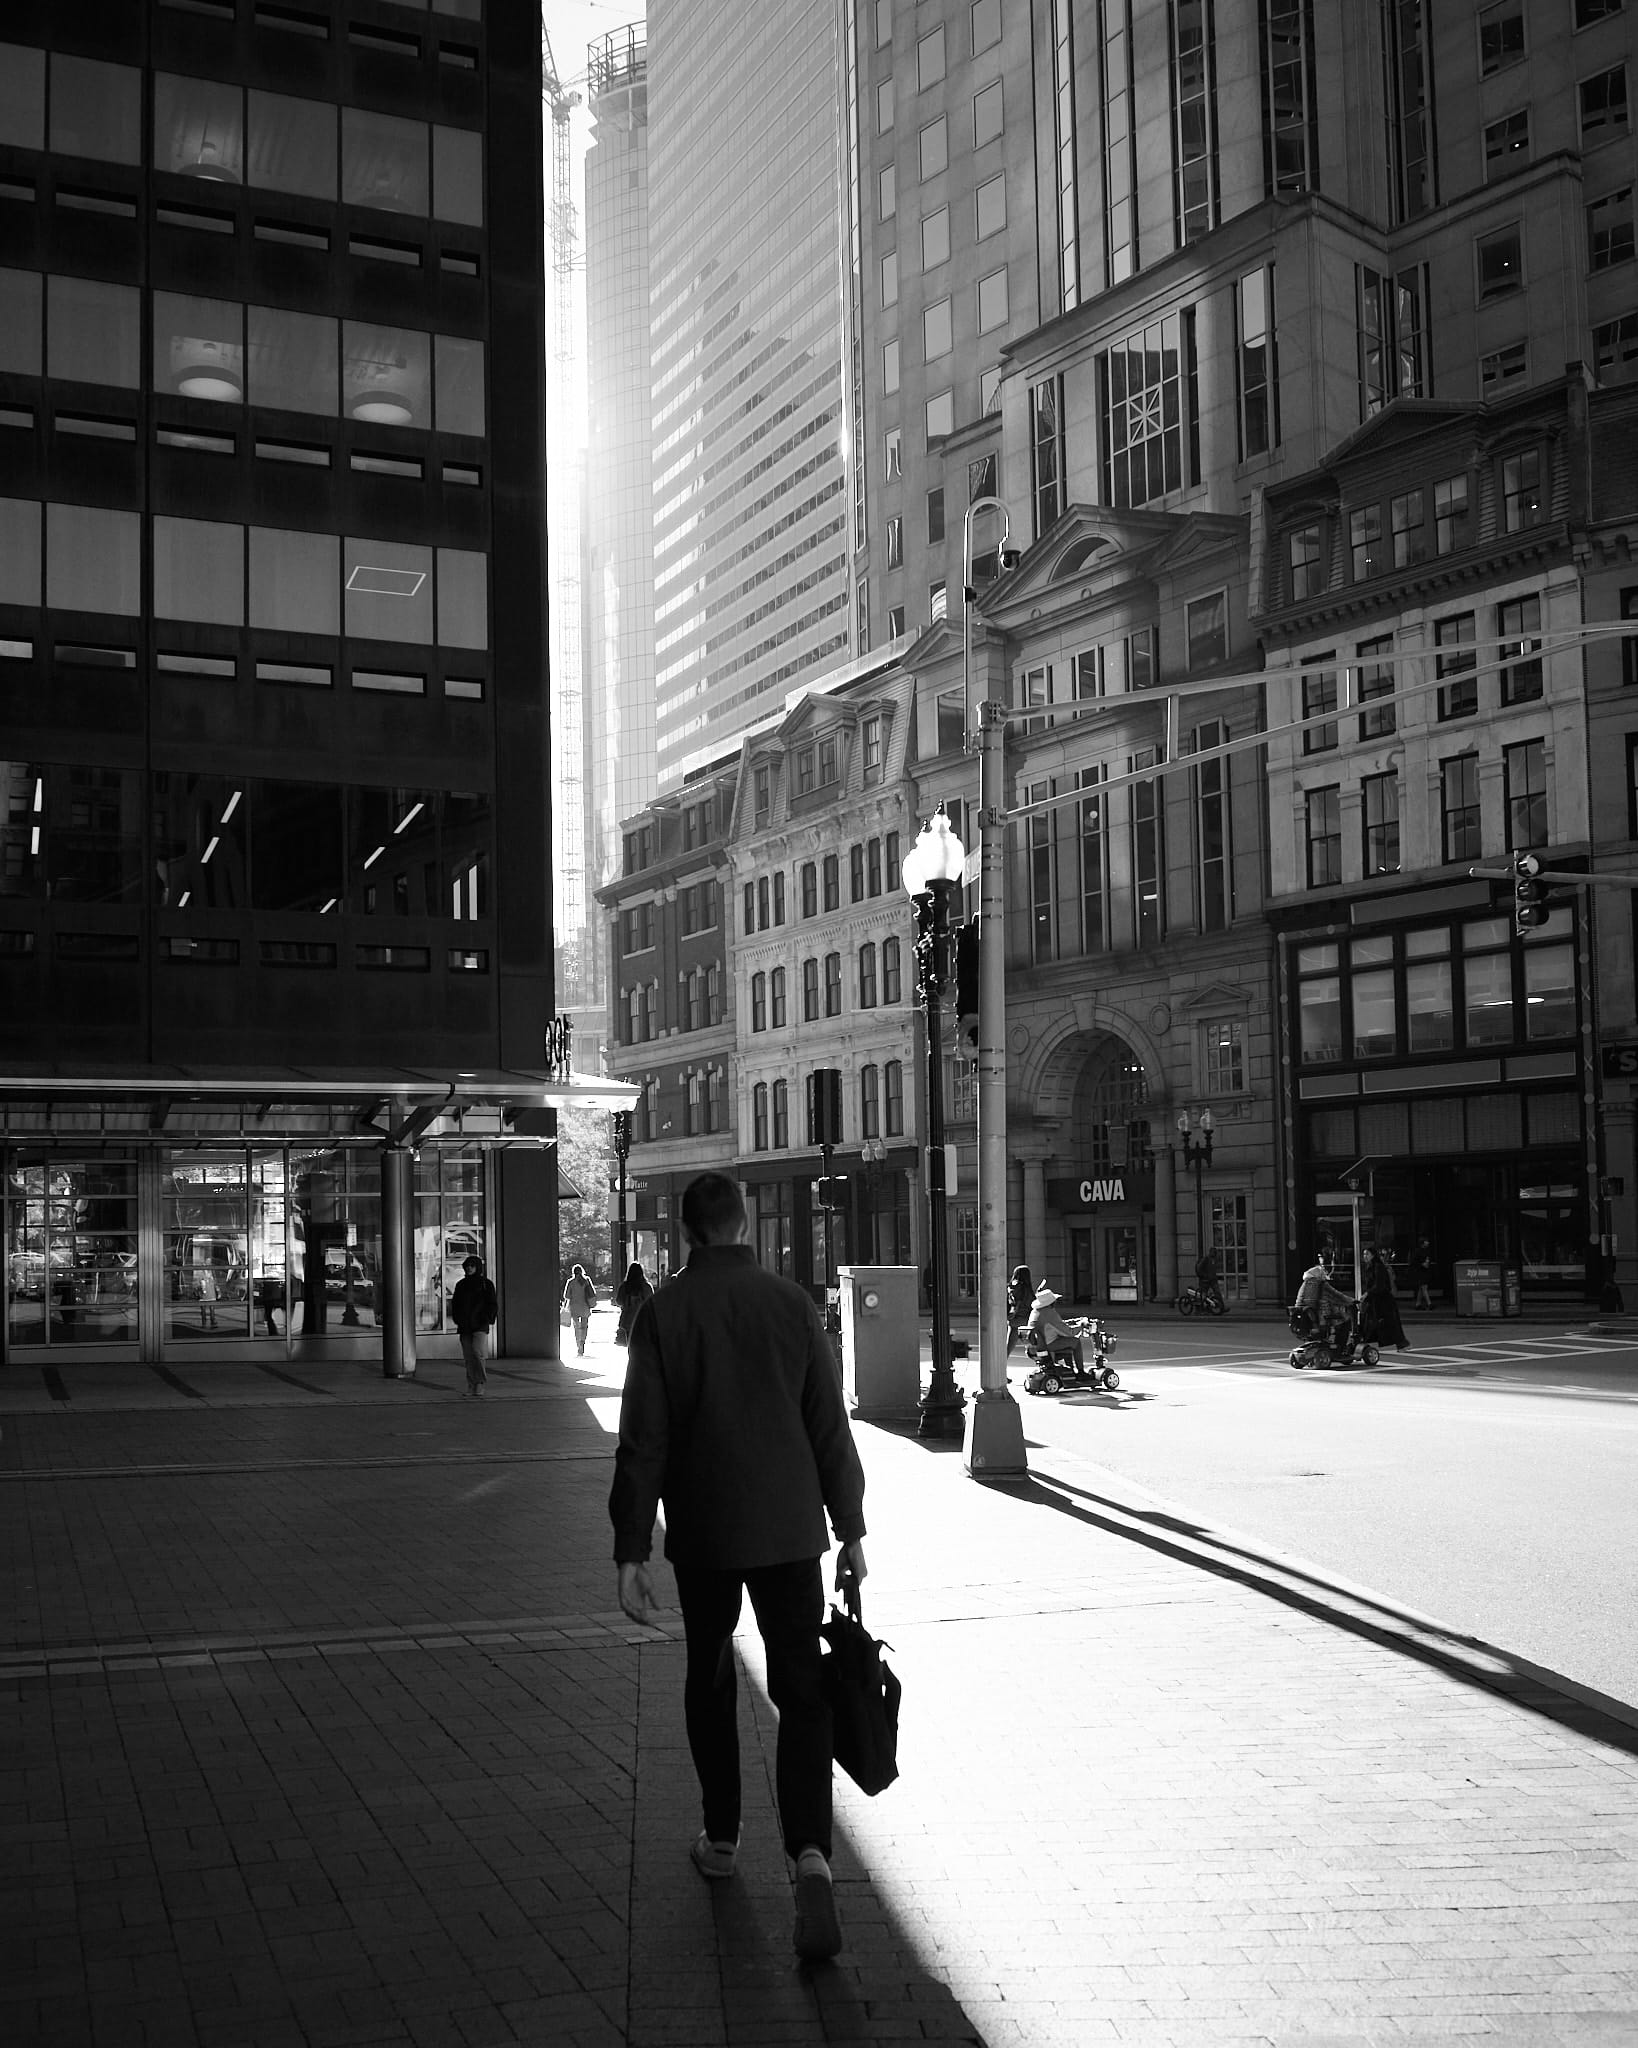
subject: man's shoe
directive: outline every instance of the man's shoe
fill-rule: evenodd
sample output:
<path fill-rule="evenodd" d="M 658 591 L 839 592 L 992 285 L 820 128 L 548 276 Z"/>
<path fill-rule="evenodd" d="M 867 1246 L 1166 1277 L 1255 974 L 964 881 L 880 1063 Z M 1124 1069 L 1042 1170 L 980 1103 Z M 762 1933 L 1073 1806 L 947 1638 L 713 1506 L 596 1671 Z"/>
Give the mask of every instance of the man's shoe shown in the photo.
<path fill-rule="evenodd" d="M 803 1848 L 797 1859 L 795 1877 L 796 1909 L 794 1945 L 798 1958 L 808 1962 L 826 1961 L 837 1955 L 843 1944 L 836 1913 L 832 1880 L 828 1861 L 816 1847 Z"/>
<path fill-rule="evenodd" d="M 735 1875 L 738 1839 L 732 1842 L 713 1841 L 703 1830 L 691 1845 L 690 1854 L 693 1863 L 702 1876 L 714 1881 L 729 1879 Z"/>

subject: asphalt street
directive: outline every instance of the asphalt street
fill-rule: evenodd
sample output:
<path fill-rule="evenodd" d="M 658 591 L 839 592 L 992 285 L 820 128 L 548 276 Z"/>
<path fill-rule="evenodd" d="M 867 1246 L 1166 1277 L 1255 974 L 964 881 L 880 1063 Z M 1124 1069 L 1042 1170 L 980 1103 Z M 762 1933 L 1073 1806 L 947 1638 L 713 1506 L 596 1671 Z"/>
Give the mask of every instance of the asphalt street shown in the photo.
<path fill-rule="evenodd" d="M 1230 1317 L 1210 1323 L 1116 1322 L 1120 1393 L 1039 1398 L 1025 1393 L 1021 1366 L 1012 1373 L 1029 1440 L 1075 1452 L 1196 1517 L 1281 1547 L 1618 1700 L 1638 1704 L 1638 1367 L 1638 1335 L 1590 1334 L 1584 1322 L 1502 1328 L 1412 1321 L 1411 1348 L 1372 1371 L 1291 1372 L 1283 1326 Z"/>

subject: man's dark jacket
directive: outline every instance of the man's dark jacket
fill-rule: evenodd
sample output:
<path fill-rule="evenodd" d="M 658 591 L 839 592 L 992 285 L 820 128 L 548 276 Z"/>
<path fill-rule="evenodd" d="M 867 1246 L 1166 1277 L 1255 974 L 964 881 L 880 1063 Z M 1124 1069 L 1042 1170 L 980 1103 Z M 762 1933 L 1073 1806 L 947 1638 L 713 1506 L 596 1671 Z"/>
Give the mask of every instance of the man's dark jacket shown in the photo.
<path fill-rule="evenodd" d="M 666 1556 L 674 1563 L 736 1571 L 816 1557 L 827 1551 L 826 1510 L 839 1543 L 862 1539 L 864 1476 L 852 1438 L 834 1352 L 811 1298 L 799 1286 L 763 1270 L 745 1245 L 696 1246 L 680 1273 L 642 1305 L 632 1329 L 610 1506 L 617 1563 L 648 1561 L 658 1501 L 666 1505 Z"/>

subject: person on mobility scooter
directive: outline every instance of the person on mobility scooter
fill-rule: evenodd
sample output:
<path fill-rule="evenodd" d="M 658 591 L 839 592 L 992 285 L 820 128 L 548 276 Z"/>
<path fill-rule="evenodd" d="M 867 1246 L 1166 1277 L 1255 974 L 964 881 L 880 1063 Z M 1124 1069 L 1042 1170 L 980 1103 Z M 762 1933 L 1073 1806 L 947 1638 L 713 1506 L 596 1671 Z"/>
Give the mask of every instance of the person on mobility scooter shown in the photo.
<path fill-rule="evenodd" d="M 1330 1253 L 1325 1251 L 1305 1273 L 1289 1317 L 1289 1328 L 1299 1341 L 1288 1354 L 1288 1364 L 1293 1370 L 1315 1369 L 1351 1363 L 1358 1348 L 1364 1366 L 1376 1366 L 1380 1355 L 1374 1342 L 1360 1343 L 1356 1305 L 1331 1283 L 1332 1261 Z"/>
<path fill-rule="evenodd" d="M 1116 1339 L 1097 1318 L 1066 1319 L 1057 1308 L 1060 1297 L 1044 1282 L 1033 1298 L 1027 1329 L 1027 1350 L 1037 1367 L 1025 1380 L 1026 1392 L 1052 1394 L 1077 1386 L 1114 1391 L 1119 1385 L 1119 1376 L 1105 1360 Z M 1093 1354 L 1091 1365 L 1086 1364 L 1085 1347 L 1089 1341 Z"/>

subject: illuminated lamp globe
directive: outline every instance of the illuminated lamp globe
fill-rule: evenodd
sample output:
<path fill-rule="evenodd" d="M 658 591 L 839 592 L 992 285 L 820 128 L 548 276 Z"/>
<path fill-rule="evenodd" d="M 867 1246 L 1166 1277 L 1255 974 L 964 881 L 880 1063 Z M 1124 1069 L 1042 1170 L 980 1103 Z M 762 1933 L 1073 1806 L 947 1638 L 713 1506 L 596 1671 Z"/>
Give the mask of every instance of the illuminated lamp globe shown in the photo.
<path fill-rule="evenodd" d="M 902 878 L 907 893 L 913 899 L 925 893 L 934 881 L 960 883 L 964 875 L 966 851 L 941 806 L 923 827 L 902 865 Z"/>

